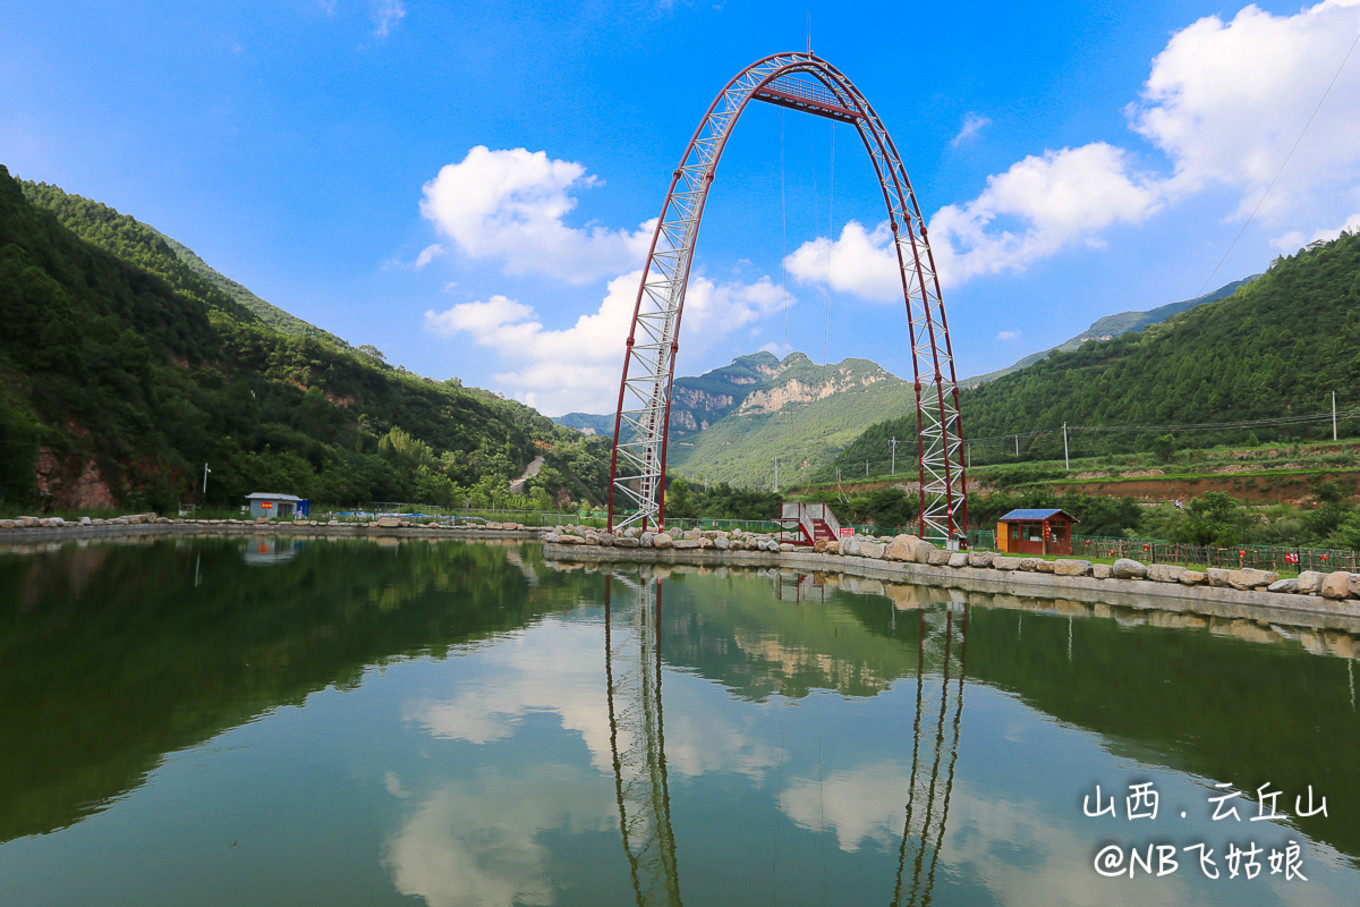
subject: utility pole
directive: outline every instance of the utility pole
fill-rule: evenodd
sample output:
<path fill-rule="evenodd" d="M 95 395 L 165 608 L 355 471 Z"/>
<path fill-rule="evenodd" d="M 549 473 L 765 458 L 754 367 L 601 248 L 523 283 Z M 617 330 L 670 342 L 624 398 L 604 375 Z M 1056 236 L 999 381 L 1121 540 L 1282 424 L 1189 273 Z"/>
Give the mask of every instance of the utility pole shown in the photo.
<path fill-rule="evenodd" d="M 774 489 L 777 494 L 779 490 L 778 479 L 779 461 L 777 457 L 774 461 L 775 465 L 774 480 Z"/>
<path fill-rule="evenodd" d="M 1334 443 L 1338 440 L 1337 429 L 1336 395 L 1334 390 L 1331 395 L 1332 397 L 1332 417 L 1333 439 Z"/>
<path fill-rule="evenodd" d="M 1062 426 L 1064 442 L 1064 449 L 1065 465 L 1066 471 L 1070 471 L 1070 461 L 1068 443 L 1067 425 L 1065 421 Z"/>
<path fill-rule="evenodd" d="M 1015 436 L 1015 454 L 1018 458 L 1020 452 L 1019 445 L 1019 437 L 1017 433 Z"/>
<path fill-rule="evenodd" d="M 865 464 L 865 475 L 867 479 L 869 476 L 869 461 L 866 457 Z"/>
<path fill-rule="evenodd" d="M 206 498 L 206 493 L 207 477 L 211 470 L 205 461 L 204 467 L 203 488 L 203 493 Z"/>
<path fill-rule="evenodd" d="M 891 451 L 891 459 L 890 474 L 895 476 L 895 448 L 897 443 L 899 443 L 895 437 L 890 439 Z"/>
<path fill-rule="evenodd" d="M 967 442 L 965 449 L 966 455 L 966 467 L 971 470 L 971 454 L 972 444 Z"/>

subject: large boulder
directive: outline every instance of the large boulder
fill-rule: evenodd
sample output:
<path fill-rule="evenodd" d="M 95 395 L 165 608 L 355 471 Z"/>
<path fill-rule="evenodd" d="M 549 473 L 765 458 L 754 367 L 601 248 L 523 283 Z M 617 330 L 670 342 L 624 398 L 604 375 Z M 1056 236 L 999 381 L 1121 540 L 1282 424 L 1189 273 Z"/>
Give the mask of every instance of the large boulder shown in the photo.
<path fill-rule="evenodd" d="M 1153 564 L 1147 567 L 1147 579 L 1155 582 L 1172 583 L 1180 581 L 1182 575 L 1187 569 L 1179 565 Z"/>
<path fill-rule="evenodd" d="M 947 562 L 948 566 L 955 568 L 959 568 L 968 566 L 969 560 L 969 555 L 965 552 L 949 552 L 950 555 Z"/>
<path fill-rule="evenodd" d="M 659 532 L 654 535 L 652 539 L 652 547 L 659 549 L 667 549 L 672 548 L 674 544 L 674 540 L 673 536 L 666 532 Z"/>
<path fill-rule="evenodd" d="M 919 540 L 915 535 L 902 534 L 895 536 L 885 549 L 883 557 L 887 560 L 909 562 L 915 560 Z"/>
<path fill-rule="evenodd" d="M 1089 560 L 1075 559 L 1059 559 L 1053 563 L 1053 575 L 1066 577 L 1083 576 L 1091 573 L 1092 564 Z"/>
<path fill-rule="evenodd" d="M 857 535 L 841 540 L 839 548 L 841 554 L 848 556 L 858 556 L 863 542 Z"/>
<path fill-rule="evenodd" d="M 1320 590 L 1322 581 L 1327 574 L 1317 571 L 1306 570 L 1301 572 L 1298 576 L 1298 592 L 1302 594 L 1318 594 Z"/>
<path fill-rule="evenodd" d="M 1231 571 L 1228 578 L 1231 587 L 1240 590 L 1249 590 L 1267 587 L 1279 579 L 1279 574 L 1275 572 L 1270 572 L 1252 568 L 1246 568 L 1238 570 Z"/>
<path fill-rule="evenodd" d="M 937 549 L 933 548 L 928 551 L 928 564 L 934 566 L 944 566 L 950 564 L 951 556 L 955 553 L 944 549 Z"/>
<path fill-rule="evenodd" d="M 1297 578 L 1283 578 L 1270 583 L 1266 591 L 1278 593 L 1294 594 L 1299 591 L 1299 582 Z"/>
<path fill-rule="evenodd" d="M 921 564 L 927 564 L 932 563 L 930 556 L 931 552 L 936 550 L 933 544 L 924 540 L 919 540 L 916 546 L 914 562 Z"/>
<path fill-rule="evenodd" d="M 1112 565 L 1097 563 L 1092 564 L 1092 576 L 1098 579 L 1109 579 L 1115 576 Z"/>
<path fill-rule="evenodd" d="M 982 568 L 989 568 L 993 566 L 994 560 L 994 553 L 986 551 L 972 551 L 968 553 L 968 566 Z"/>
<path fill-rule="evenodd" d="M 886 544 L 874 542 L 865 542 L 860 547 L 860 556 L 875 559 L 882 559 L 886 548 Z"/>
<path fill-rule="evenodd" d="M 1345 571 L 1335 571 L 1326 575 L 1322 581 L 1320 591 L 1322 597 L 1332 600 L 1341 600 L 1347 598 L 1350 594 L 1350 582 L 1351 574 Z"/>
<path fill-rule="evenodd" d="M 713 537 L 713 545 L 718 550 L 725 551 L 731 549 L 732 543 L 728 536 L 721 534 Z"/>
<path fill-rule="evenodd" d="M 1147 578 L 1148 570 L 1147 566 L 1140 562 L 1129 558 L 1118 558 L 1112 566 L 1112 573 L 1115 578 L 1124 579 L 1136 579 L 1141 580 Z"/>
<path fill-rule="evenodd" d="M 1020 569 L 1024 559 L 1018 557 L 997 555 L 993 557 L 991 565 L 993 569 L 1004 571 L 1015 571 Z"/>
<path fill-rule="evenodd" d="M 1208 578 L 1208 582 L 1211 587 L 1226 588 L 1231 588 L 1231 575 L 1234 571 L 1223 568 L 1216 568 L 1210 567 L 1205 572 Z"/>
<path fill-rule="evenodd" d="M 1206 585 L 1208 582 L 1208 576 L 1203 572 L 1182 569 L 1178 576 L 1177 581 L 1181 584 L 1188 586 L 1193 586 Z"/>

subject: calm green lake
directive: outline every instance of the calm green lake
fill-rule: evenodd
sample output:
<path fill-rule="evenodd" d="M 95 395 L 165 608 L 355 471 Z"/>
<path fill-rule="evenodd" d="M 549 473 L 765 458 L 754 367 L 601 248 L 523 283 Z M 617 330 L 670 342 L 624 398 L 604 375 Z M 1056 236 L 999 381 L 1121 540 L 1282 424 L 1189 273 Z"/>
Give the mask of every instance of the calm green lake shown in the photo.
<path fill-rule="evenodd" d="M 778 571 L 566 569 L 544 562 L 539 544 L 204 538 L 0 549 L 0 905 L 462 905 L 1353 904 L 1360 900 L 1360 732 L 1354 676 L 1360 641 L 1347 633 L 1066 602 L 989 596 Z"/>

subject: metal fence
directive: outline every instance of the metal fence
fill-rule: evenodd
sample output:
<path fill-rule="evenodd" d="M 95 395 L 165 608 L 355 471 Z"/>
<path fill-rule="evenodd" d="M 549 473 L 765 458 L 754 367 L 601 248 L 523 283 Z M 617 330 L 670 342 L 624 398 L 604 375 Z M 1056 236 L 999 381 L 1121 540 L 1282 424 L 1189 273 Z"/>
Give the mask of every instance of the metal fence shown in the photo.
<path fill-rule="evenodd" d="M 1336 549 L 1247 545 L 1220 547 L 1168 542 L 1162 540 L 1115 537 L 1097 537 L 1073 535 L 1071 556 L 1094 559 L 1129 558 L 1145 563 L 1162 563 L 1225 568 L 1253 568 L 1284 573 L 1311 570 L 1326 572 L 1341 570 L 1360 573 L 1360 552 Z M 971 530 L 969 534 L 970 544 L 974 549 L 996 550 L 995 532 L 991 530 Z"/>

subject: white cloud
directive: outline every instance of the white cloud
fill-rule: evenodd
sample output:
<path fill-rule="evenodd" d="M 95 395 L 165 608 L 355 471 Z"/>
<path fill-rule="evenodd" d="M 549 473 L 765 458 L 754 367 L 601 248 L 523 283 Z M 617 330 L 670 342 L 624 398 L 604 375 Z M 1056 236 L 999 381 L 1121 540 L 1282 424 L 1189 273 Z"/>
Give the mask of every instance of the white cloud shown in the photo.
<path fill-rule="evenodd" d="M 494 376 L 501 385 L 514 389 L 516 397 L 550 415 L 574 411 L 611 412 L 616 404 L 615 396 L 625 344 L 641 278 L 640 270 L 613 279 L 597 312 L 580 316 L 570 328 L 547 329 L 532 307 L 498 295 L 487 300 L 458 304 L 442 312 L 426 311 L 425 330 L 445 336 L 466 332 L 480 345 L 494 349 L 506 361 L 520 364 L 517 369 Z M 715 340 L 783 307 L 783 292 L 765 276 L 750 285 L 736 282 L 718 284 L 698 273 L 690 277 L 683 314 L 681 349 L 701 351 Z"/>
<path fill-rule="evenodd" d="M 374 37 L 381 39 L 387 38 L 391 32 L 405 17 L 407 13 L 403 0 L 377 0 L 372 9 L 372 19 L 375 26 Z"/>
<path fill-rule="evenodd" d="M 1328 242 L 1336 239 L 1344 232 L 1350 234 L 1360 233 L 1360 212 L 1353 214 L 1339 227 L 1318 229 L 1310 238 L 1304 232 L 1295 230 L 1273 240 L 1271 244 L 1282 251 L 1291 254 L 1303 247 L 1316 242 Z"/>
<path fill-rule="evenodd" d="M 960 131 L 950 142 L 951 147 L 956 147 L 972 139 L 984 128 L 993 122 L 988 118 L 971 111 L 966 114 Z"/>
<path fill-rule="evenodd" d="M 831 288 L 837 292 L 845 292 L 876 301 L 902 300 L 901 274 L 889 224 L 885 221 L 878 224 L 871 233 L 854 220 L 847 222 L 834 244 L 823 236 L 805 243 L 785 258 L 785 266 L 796 279 L 814 286 L 824 285 L 828 276 L 828 255 Z"/>
<path fill-rule="evenodd" d="M 1345 66 L 1291 159 L 1290 154 L 1346 54 L 1360 25 L 1360 0 L 1327 0 L 1290 16 L 1275 16 L 1249 4 L 1227 23 L 1215 15 L 1200 19 L 1174 35 L 1154 61 L 1138 102 L 1126 108 L 1131 128 L 1166 155 L 1172 173 L 1152 174 L 1138 170 L 1131 152 L 1101 141 L 1027 157 L 1002 174 L 989 176 L 983 193 L 971 201 L 944 206 L 929 222 L 940 279 L 956 285 L 978 275 L 1023 271 L 1035 261 L 1076 245 L 1103 248 L 1102 231 L 1117 223 L 1140 224 L 1164 205 L 1219 185 L 1241 192 L 1235 218 L 1250 215 L 1288 157 L 1289 161 L 1259 215 L 1272 220 L 1316 214 L 1317 205 L 1360 201 L 1360 117 L 1355 116 L 1353 99 L 1360 95 L 1360 65 Z M 981 129 L 966 118 L 955 144 Z M 1303 237 L 1302 231 L 1292 231 L 1274 242 L 1277 246 Z"/>
<path fill-rule="evenodd" d="M 930 221 L 931 246 L 942 282 L 957 284 L 982 274 L 1023 271 L 1035 260 L 1076 244 L 1100 245 L 1099 231 L 1115 223 L 1139 223 L 1162 206 L 1160 185 L 1156 178 L 1134 171 L 1129 153 L 1103 142 L 1026 157 L 1003 174 L 989 176 L 983 193 L 963 205 L 948 205 L 938 211 Z"/>
<path fill-rule="evenodd" d="M 563 219 L 578 205 L 574 193 L 601 185 L 580 163 L 550 159 L 545 152 L 523 149 L 493 150 L 477 145 L 458 163 L 445 165 L 424 187 L 421 213 L 470 257 L 500 259 L 509 273 L 541 273 L 579 284 L 640 266 L 647 254 L 655 221 L 644 222 L 636 231 L 612 230 L 592 224 L 580 229 L 568 226 Z"/>
<path fill-rule="evenodd" d="M 1002 330 L 997 335 L 997 340 L 1008 341 L 1017 339 L 1021 336 L 1021 332 L 1017 330 Z"/>
<path fill-rule="evenodd" d="M 1360 0 L 1328 0 L 1289 16 L 1275 16 L 1249 4 L 1228 23 L 1215 16 L 1204 17 L 1176 34 L 1155 60 L 1140 103 L 1129 108 L 1133 128 L 1170 156 L 1176 173 L 1168 187 L 1176 193 L 1195 192 L 1214 182 L 1243 190 L 1238 216 L 1249 214 L 1284 163 L 1353 42 L 1360 20 Z M 1262 211 L 1277 214 L 1324 186 L 1355 180 L 1360 162 L 1360 118 L 1355 115 L 1354 99 L 1360 95 L 1360 66 L 1348 65 L 1340 75 Z"/>
<path fill-rule="evenodd" d="M 416 270 L 422 269 L 436 258 L 443 256 L 447 253 L 447 248 L 437 243 L 428 246 L 419 253 L 414 266 Z"/>

